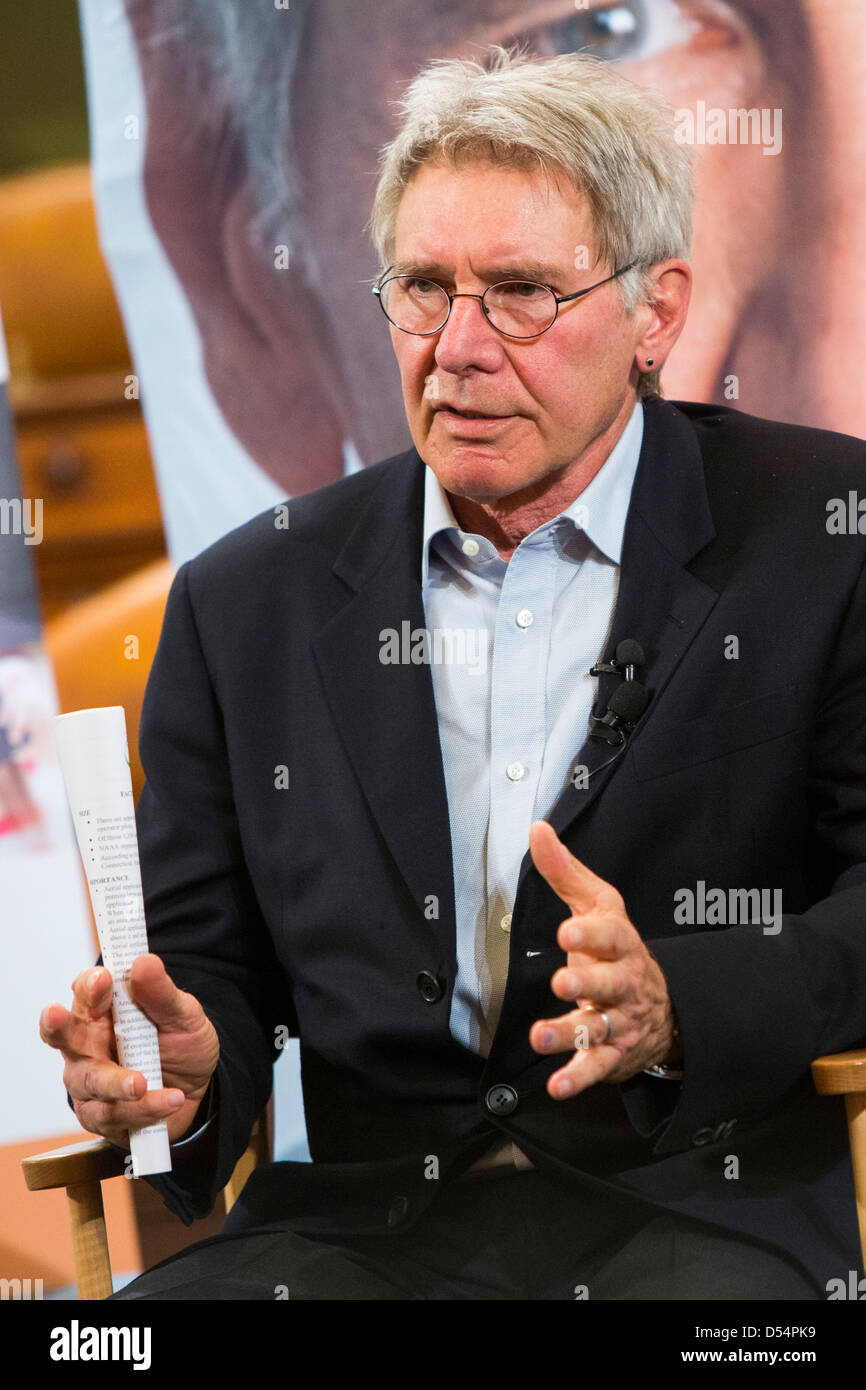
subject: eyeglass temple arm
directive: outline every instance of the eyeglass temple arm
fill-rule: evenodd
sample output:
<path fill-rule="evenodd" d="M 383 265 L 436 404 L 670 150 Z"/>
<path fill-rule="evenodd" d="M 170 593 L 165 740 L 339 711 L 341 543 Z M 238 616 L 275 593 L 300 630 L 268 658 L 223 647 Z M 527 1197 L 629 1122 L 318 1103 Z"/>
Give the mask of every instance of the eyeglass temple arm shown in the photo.
<path fill-rule="evenodd" d="M 636 261 L 626 266 L 621 268 L 601 281 L 576 293 L 566 296 L 555 296 L 557 305 L 574 300 L 587 294 L 597 288 L 626 273 L 640 263 Z"/>

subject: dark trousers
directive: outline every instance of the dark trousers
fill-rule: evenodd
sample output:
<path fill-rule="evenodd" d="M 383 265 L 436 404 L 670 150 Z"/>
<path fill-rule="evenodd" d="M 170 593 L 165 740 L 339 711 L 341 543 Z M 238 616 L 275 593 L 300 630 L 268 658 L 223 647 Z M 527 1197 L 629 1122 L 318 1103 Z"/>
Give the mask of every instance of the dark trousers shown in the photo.
<path fill-rule="evenodd" d="M 211 1237 L 158 1264 L 112 1297 L 123 1300 L 556 1300 L 822 1300 L 825 1294 L 798 1263 L 781 1251 L 699 1222 L 617 1198 L 607 1203 L 548 1173 L 536 1171 L 464 1180 L 450 1184 L 413 1226 L 403 1232 L 376 1236 L 311 1237 L 274 1226 Z"/>

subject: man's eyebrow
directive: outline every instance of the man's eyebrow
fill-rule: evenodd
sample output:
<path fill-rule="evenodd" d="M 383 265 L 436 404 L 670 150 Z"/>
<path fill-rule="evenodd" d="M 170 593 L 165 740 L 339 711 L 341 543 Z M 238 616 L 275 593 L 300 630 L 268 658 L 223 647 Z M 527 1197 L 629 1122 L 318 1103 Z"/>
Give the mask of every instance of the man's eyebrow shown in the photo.
<path fill-rule="evenodd" d="M 495 266 L 476 272 L 479 278 L 485 280 L 490 284 L 503 280 L 516 279 L 525 279 L 547 284 L 562 282 L 567 274 L 560 266 L 533 260 L 523 260 L 511 266 Z M 451 282 L 453 278 L 450 271 L 440 263 L 410 260 L 395 262 L 389 271 L 390 275 L 408 274 L 440 281 Z"/>

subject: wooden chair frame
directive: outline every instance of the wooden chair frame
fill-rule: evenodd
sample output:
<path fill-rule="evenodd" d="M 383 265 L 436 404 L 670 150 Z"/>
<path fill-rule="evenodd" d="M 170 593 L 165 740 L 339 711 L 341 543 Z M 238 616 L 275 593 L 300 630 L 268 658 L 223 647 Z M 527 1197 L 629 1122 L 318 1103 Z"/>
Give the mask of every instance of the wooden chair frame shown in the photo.
<path fill-rule="evenodd" d="M 66 1187 L 79 1298 L 83 1300 L 104 1299 L 113 1292 L 101 1182 L 124 1173 L 124 1156 L 104 1139 L 96 1138 L 22 1160 L 22 1168 L 28 1190 L 35 1191 Z M 862 1259 L 866 1266 L 866 1048 L 823 1057 L 812 1062 L 812 1075 L 818 1093 L 828 1095 L 844 1095 L 855 1189 Z M 248 1145 L 223 1192 L 227 1213 L 254 1167 L 271 1159 L 265 1115 L 255 1125 Z"/>
<path fill-rule="evenodd" d="M 31 1192 L 66 1187 L 78 1296 L 80 1300 L 106 1299 L 113 1291 L 101 1182 L 124 1174 L 126 1155 L 114 1147 L 106 1139 L 95 1137 L 88 1140 L 23 1159 L 22 1169 L 27 1187 Z M 230 1210 L 253 1169 L 271 1159 L 266 1111 L 255 1123 L 248 1144 L 223 1191 L 226 1214 Z"/>

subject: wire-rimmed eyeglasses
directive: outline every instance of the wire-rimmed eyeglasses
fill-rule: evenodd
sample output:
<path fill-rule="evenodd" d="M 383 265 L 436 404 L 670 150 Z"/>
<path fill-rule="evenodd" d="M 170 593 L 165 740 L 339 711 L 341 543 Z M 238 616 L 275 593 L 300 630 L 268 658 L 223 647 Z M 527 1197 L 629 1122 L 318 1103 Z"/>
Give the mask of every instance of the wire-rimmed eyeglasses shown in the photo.
<path fill-rule="evenodd" d="M 450 293 L 435 281 L 418 275 L 401 274 L 384 278 L 372 289 L 389 321 L 400 331 L 421 336 L 435 334 L 443 328 L 449 317 L 454 300 L 460 296 L 479 299 L 485 318 L 504 336 L 520 339 L 534 338 L 547 331 L 557 319 L 560 304 L 579 299 L 634 268 L 639 262 L 633 262 L 595 284 L 569 295 L 558 296 L 551 287 L 534 281 L 514 279 L 493 283 L 482 294 Z"/>

